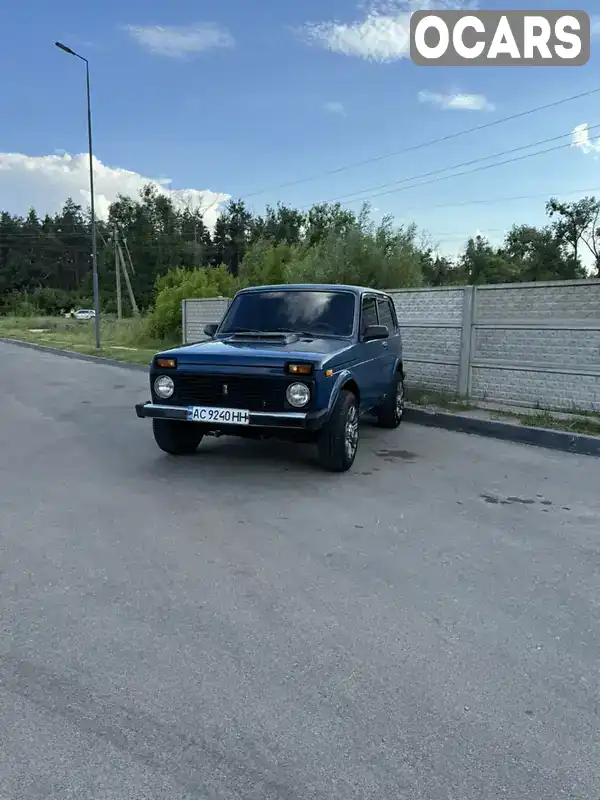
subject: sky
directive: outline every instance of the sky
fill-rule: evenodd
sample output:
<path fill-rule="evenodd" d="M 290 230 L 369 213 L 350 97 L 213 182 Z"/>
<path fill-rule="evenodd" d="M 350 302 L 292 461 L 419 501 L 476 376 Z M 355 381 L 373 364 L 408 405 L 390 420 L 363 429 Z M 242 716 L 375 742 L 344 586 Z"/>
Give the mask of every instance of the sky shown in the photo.
<path fill-rule="evenodd" d="M 41 213 L 58 211 L 68 196 L 85 206 L 89 203 L 84 63 L 53 47 L 58 39 L 90 60 L 97 211 L 103 216 L 119 192 L 134 195 L 148 181 L 204 210 L 210 226 L 227 198 L 243 198 L 256 213 L 280 201 L 304 209 L 317 202 L 338 200 L 356 211 L 369 198 L 375 219 L 391 213 L 398 224 L 416 223 L 444 253 L 455 255 L 469 236 L 481 233 L 497 244 L 513 223 L 546 224 L 544 204 L 552 194 L 568 201 L 600 190 L 600 93 L 427 146 L 429 142 L 600 87 L 600 4 L 596 2 L 511 2 L 511 9 L 586 9 L 592 18 L 592 53 L 588 64 L 578 67 L 416 67 L 407 52 L 410 11 L 423 6 L 423 0 L 356 2 L 352 0 L 161 0 L 131 0 L 127 3 L 29 0 L 5 11 L 0 62 L 2 105 L 0 132 L 0 209 L 24 215 L 32 205 Z M 416 188 L 409 179 L 549 139 L 554 140 L 500 159 L 565 145 L 552 152 L 449 179 L 418 178 L 426 184 Z M 503 9 L 505 4 L 485 2 L 477 7 Z"/>

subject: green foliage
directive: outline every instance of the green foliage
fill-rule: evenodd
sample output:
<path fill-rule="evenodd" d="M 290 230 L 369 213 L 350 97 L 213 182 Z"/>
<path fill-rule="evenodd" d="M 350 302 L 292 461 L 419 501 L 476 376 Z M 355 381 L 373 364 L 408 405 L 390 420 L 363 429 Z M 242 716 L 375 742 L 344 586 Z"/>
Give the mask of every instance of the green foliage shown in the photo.
<path fill-rule="evenodd" d="M 240 267 L 238 278 L 241 286 L 248 286 L 277 284 L 286 282 L 288 274 L 287 269 L 296 252 L 291 245 L 284 243 L 275 243 L 266 239 L 260 239 L 248 248 Z"/>
<path fill-rule="evenodd" d="M 516 277 L 518 267 L 494 249 L 484 237 L 478 236 L 468 240 L 466 248 L 459 260 L 459 268 L 469 284 L 496 283 L 512 282 Z"/>
<path fill-rule="evenodd" d="M 554 219 L 553 227 L 556 237 L 567 244 L 572 248 L 574 260 L 578 260 L 581 243 L 588 250 L 593 257 L 596 270 L 600 278 L 600 203 L 594 196 L 567 203 L 561 203 L 555 198 L 551 198 L 546 205 L 547 214 Z"/>
<path fill-rule="evenodd" d="M 537 228 L 530 226 L 522 225 L 513 227 L 507 235 L 501 253 L 508 263 L 512 265 L 513 280 L 532 281 L 544 281 L 560 279 L 578 279 L 585 278 L 585 272 L 574 253 L 569 251 L 567 243 L 557 233 L 554 227 Z"/>
<path fill-rule="evenodd" d="M 460 285 L 466 282 L 465 276 L 459 265 L 452 262 L 452 260 L 439 254 L 429 248 L 421 254 L 421 268 L 424 285 L 436 287 L 441 286 Z"/>
<path fill-rule="evenodd" d="M 137 199 L 121 196 L 111 205 L 107 221 L 98 221 L 99 277 L 102 314 L 116 314 L 115 230 L 130 271 L 131 284 L 139 308 L 148 314 L 146 325 L 148 336 L 176 335 L 181 323 L 180 300 L 190 297 L 230 296 L 239 286 L 293 282 L 351 283 L 389 289 L 408 286 L 548 280 L 586 277 L 581 262 L 582 252 L 590 256 L 600 276 L 600 202 L 591 196 L 566 204 L 552 197 L 545 207 L 551 222 L 545 227 L 515 225 L 498 248 L 483 237 L 470 238 L 460 256 L 453 261 L 426 245 L 414 225 L 395 227 L 390 217 L 375 225 L 366 204 L 358 214 L 338 204 L 319 203 L 305 212 L 281 203 L 267 207 L 263 215 L 255 215 L 242 200 L 231 200 L 222 211 L 212 232 L 205 227 L 202 209 L 189 207 L 148 184 Z M 57 315 L 74 307 L 91 307 L 91 215 L 69 198 L 59 213 L 41 218 L 33 208 L 24 218 L 0 212 L 0 313 L 23 316 Z M 125 280 L 121 284 L 125 316 L 132 314 Z"/>
<path fill-rule="evenodd" d="M 235 293 L 237 285 L 235 280 L 224 265 L 214 268 L 201 268 L 193 270 L 176 269 L 159 278 L 156 285 L 156 301 L 146 320 L 146 335 L 155 338 L 164 338 L 180 332 L 182 320 L 181 306 L 182 300 L 193 298 L 228 297 Z"/>
<path fill-rule="evenodd" d="M 347 217 L 341 225 L 338 219 L 332 228 L 321 233 L 312 245 L 308 242 L 301 248 L 294 251 L 285 272 L 287 282 L 347 284 L 362 285 L 385 289 L 422 285 L 421 256 L 415 242 L 416 230 L 413 226 L 406 229 L 393 227 L 391 218 L 386 218 L 376 227 L 371 220 L 366 206 L 358 217 Z"/>

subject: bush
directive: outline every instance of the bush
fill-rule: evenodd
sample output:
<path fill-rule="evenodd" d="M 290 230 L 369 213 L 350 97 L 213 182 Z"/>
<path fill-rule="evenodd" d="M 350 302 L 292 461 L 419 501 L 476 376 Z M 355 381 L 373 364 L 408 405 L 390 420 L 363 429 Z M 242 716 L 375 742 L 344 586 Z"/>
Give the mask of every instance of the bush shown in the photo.
<path fill-rule="evenodd" d="M 286 278 L 287 282 L 342 283 L 385 289 L 422 285 L 421 254 L 415 242 L 416 228 L 394 229 L 390 219 L 384 219 L 376 229 L 365 211 L 354 224 L 348 225 L 344 231 L 330 231 L 316 245 L 297 252 L 286 268 Z"/>
<path fill-rule="evenodd" d="M 240 269 L 240 282 L 244 285 L 254 285 L 280 283 L 308 283 L 353 284 L 385 289 L 422 285 L 421 252 L 416 242 L 416 227 L 394 228 L 391 218 L 386 218 L 376 227 L 370 219 L 368 206 L 356 217 L 345 217 L 343 225 L 329 228 L 314 243 L 308 236 L 303 245 L 274 244 L 263 240 L 251 246 L 246 253 Z"/>
<path fill-rule="evenodd" d="M 155 304 L 146 321 L 146 334 L 151 337 L 161 339 L 174 336 L 181 333 L 182 317 L 182 300 L 193 298 L 228 297 L 235 293 L 237 284 L 224 265 L 214 268 L 203 268 L 192 270 L 175 269 L 158 279 L 156 285 L 156 299 Z"/>
<path fill-rule="evenodd" d="M 248 249 L 239 270 L 238 281 L 240 286 L 253 286 L 286 283 L 287 268 L 296 255 L 299 248 L 283 243 L 276 244 L 268 240 L 259 240 Z"/>

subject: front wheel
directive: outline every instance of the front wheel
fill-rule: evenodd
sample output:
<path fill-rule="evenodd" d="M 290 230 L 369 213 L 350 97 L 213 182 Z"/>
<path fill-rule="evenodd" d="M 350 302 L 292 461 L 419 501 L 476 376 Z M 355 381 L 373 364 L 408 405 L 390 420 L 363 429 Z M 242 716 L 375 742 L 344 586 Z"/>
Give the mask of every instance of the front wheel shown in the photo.
<path fill-rule="evenodd" d="M 405 390 L 403 378 L 400 372 L 396 372 L 393 378 L 388 392 L 384 401 L 379 408 L 377 412 L 378 423 L 380 427 L 388 429 L 394 429 L 399 427 L 404 416 L 405 406 Z"/>
<path fill-rule="evenodd" d="M 171 455 L 189 455 L 195 452 L 203 437 L 203 432 L 193 423 L 161 419 L 152 419 L 154 438 L 160 449 Z"/>
<path fill-rule="evenodd" d="M 338 397 L 328 422 L 319 434 L 318 445 L 318 452 L 321 465 L 330 472 L 344 472 L 350 469 L 355 459 L 358 448 L 359 436 L 359 419 L 357 398 L 352 392 L 343 390 Z"/>

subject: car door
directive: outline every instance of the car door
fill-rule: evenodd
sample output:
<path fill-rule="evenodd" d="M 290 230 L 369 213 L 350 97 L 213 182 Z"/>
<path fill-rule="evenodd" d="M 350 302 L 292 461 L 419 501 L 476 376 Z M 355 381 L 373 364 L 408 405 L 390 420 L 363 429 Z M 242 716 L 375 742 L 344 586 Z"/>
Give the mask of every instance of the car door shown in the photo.
<path fill-rule="evenodd" d="M 387 383 L 385 385 L 383 364 L 385 355 L 387 351 L 387 340 L 380 340 L 364 341 L 364 334 L 368 325 L 378 325 L 377 295 L 365 294 L 362 299 L 359 336 L 359 363 L 355 366 L 361 394 L 361 407 L 365 410 L 379 404 L 382 396 L 387 389 Z"/>
<path fill-rule="evenodd" d="M 396 360 L 401 357 L 401 339 L 394 305 L 392 299 L 386 296 L 379 296 L 377 299 L 377 304 L 379 324 L 384 325 L 388 328 L 390 336 L 388 340 L 384 340 L 384 352 L 382 358 L 382 367 L 384 375 L 384 391 L 387 391 L 392 378 L 395 366 Z"/>

